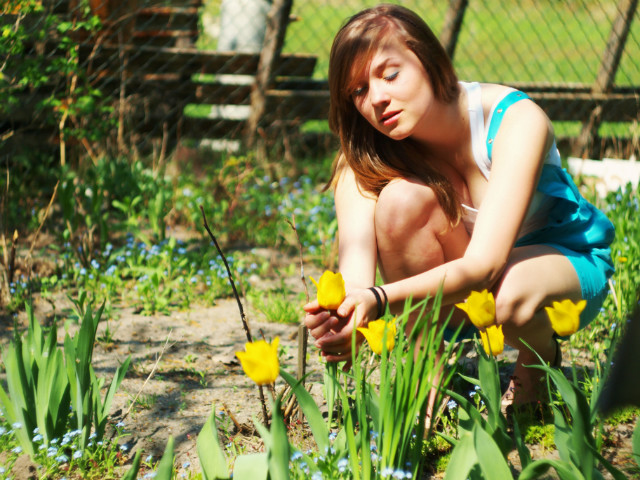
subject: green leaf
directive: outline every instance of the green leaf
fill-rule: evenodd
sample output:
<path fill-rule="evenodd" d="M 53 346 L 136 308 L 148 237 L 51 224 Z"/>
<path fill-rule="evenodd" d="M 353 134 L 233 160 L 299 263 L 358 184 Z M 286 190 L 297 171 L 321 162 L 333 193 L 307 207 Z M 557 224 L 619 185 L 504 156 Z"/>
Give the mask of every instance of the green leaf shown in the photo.
<path fill-rule="evenodd" d="M 598 460 L 605 468 L 611 475 L 615 480 L 626 480 L 627 477 L 618 469 L 612 465 L 609 461 L 600 454 L 594 446 L 589 445 L 594 455 Z M 594 474 L 598 475 L 600 471 L 594 470 Z"/>
<path fill-rule="evenodd" d="M 478 425 L 475 425 L 473 434 L 475 450 L 484 478 L 491 479 L 513 479 L 508 465 L 499 446 L 489 434 Z"/>
<path fill-rule="evenodd" d="M 639 417 L 636 424 L 633 435 L 632 440 L 632 455 L 637 465 L 640 466 L 640 417 Z"/>
<path fill-rule="evenodd" d="M 336 362 L 330 362 L 325 365 L 324 376 L 324 395 L 327 403 L 328 411 L 328 424 L 331 425 L 333 421 L 333 417 L 336 403 L 339 383 L 338 382 L 338 366 Z"/>
<path fill-rule="evenodd" d="M 266 453 L 260 453 L 258 454 L 244 455 L 237 457 L 234 464 L 233 477 L 234 480 L 267 480 L 268 476 L 268 462 Z"/>
<path fill-rule="evenodd" d="M 513 431 L 514 442 L 519 455 L 520 461 L 523 470 L 532 462 L 532 458 L 529 450 L 525 443 L 521 434 L 519 426 L 517 421 L 515 417 L 513 419 Z"/>
<path fill-rule="evenodd" d="M 130 355 L 122 365 L 118 366 L 115 372 L 111 383 L 103 401 L 101 401 L 99 396 L 101 390 L 101 386 L 94 386 L 94 396 L 95 394 L 94 404 L 96 423 L 95 427 L 97 436 L 101 439 L 104 432 L 111 408 L 111 404 L 116 392 L 124 378 L 129 367 L 131 359 Z"/>
<path fill-rule="evenodd" d="M 155 478 L 158 480 L 171 480 L 173 474 L 174 454 L 174 440 L 172 436 L 170 436 L 167 443 L 163 456 L 160 461 L 157 468 Z"/>
<path fill-rule="evenodd" d="M 268 459 L 270 478 L 272 480 L 289 480 L 289 469 L 290 449 L 286 429 L 282 415 L 281 408 L 280 399 L 278 398 L 275 403 L 273 408 L 271 430 L 272 445 L 268 453 Z"/>
<path fill-rule="evenodd" d="M 292 375 L 281 369 L 280 376 L 290 385 L 292 390 L 295 395 L 308 423 L 319 450 L 322 451 L 329 447 L 329 430 L 319 409 L 315 402 L 309 393 L 304 387 L 301 382 L 297 381 Z"/>
<path fill-rule="evenodd" d="M 227 462 L 219 443 L 215 418 L 215 405 L 210 415 L 197 438 L 197 446 L 198 454 L 204 479 L 206 480 L 229 479 L 229 474 L 227 467 Z"/>
<path fill-rule="evenodd" d="M 453 451 L 449 461 L 447 471 L 446 469 L 444 480 L 467 480 L 472 469 L 478 461 L 477 454 L 474 447 L 474 436 L 470 433 L 465 433 L 460 439 Z"/>
<path fill-rule="evenodd" d="M 253 422 L 258 432 L 262 439 L 264 444 L 267 451 L 272 447 L 272 443 L 271 432 L 263 425 L 259 422 L 254 417 Z"/>
<path fill-rule="evenodd" d="M 572 454 L 571 443 L 571 429 L 566 420 L 563 413 L 558 407 L 554 406 L 553 408 L 554 414 L 555 433 L 554 434 L 554 442 L 558 451 L 560 458 L 565 461 L 570 462 Z"/>
<path fill-rule="evenodd" d="M 138 472 L 140 467 L 142 450 L 138 450 L 135 456 L 131 467 L 125 474 L 122 478 L 122 480 L 136 480 Z"/>
<path fill-rule="evenodd" d="M 540 478 L 550 468 L 554 468 L 561 480 L 585 480 L 583 474 L 579 471 L 577 467 L 571 463 L 561 460 L 541 459 L 532 462 L 522 470 L 517 480 L 535 480 Z"/>

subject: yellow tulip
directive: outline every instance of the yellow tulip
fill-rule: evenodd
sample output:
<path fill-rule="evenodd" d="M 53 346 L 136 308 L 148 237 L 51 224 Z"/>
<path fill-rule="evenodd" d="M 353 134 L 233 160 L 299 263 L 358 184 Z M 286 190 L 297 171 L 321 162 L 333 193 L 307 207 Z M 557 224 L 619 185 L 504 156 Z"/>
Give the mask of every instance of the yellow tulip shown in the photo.
<path fill-rule="evenodd" d="M 356 329 L 362 333 L 369 344 L 372 351 L 378 355 L 382 355 L 383 345 L 383 340 L 385 333 L 385 326 L 386 328 L 386 343 L 387 351 L 390 352 L 395 345 L 396 326 L 394 321 L 387 322 L 381 319 L 369 322 L 367 328 L 361 327 Z"/>
<path fill-rule="evenodd" d="M 243 369 L 247 376 L 257 384 L 262 385 L 274 383 L 279 373 L 279 364 L 278 353 L 279 337 L 275 337 L 272 343 L 270 344 L 263 340 L 259 340 L 254 342 L 247 342 L 245 345 L 245 351 L 236 352 L 236 355 L 240 361 Z"/>
<path fill-rule="evenodd" d="M 485 289 L 482 292 L 472 291 L 464 303 L 458 303 L 455 306 L 466 312 L 469 318 L 476 328 L 481 329 L 489 326 L 495 324 L 495 302 L 493 293 Z"/>
<path fill-rule="evenodd" d="M 313 282 L 316 286 L 318 291 L 317 296 L 320 307 L 330 310 L 334 310 L 338 308 L 343 301 L 346 295 L 344 281 L 341 273 L 334 273 L 330 271 L 325 271 L 318 282 L 312 277 L 310 277 Z"/>
<path fill-rule="evenodd" d="M 553 302 L 551 307 L 544 307 L 550 320 L 553 330 L 560 336 L 567 336 L 573 334 L 578 330 L 580 322 L 580 314 L 584 309 L 586 305 L 586 300 L 581 300 L 575 305 L 571 300 L 567 299 L 560 302 Z"/>
<path fill-rule="evenodd" d="M 504 335 L 502 331 L 502 325 L 492 325 L 484 329 L 480 330 L 481 339 L 483 347 L 487 355 L 491 355 L 495 356 L 503 352 L 504 348 Z"/>

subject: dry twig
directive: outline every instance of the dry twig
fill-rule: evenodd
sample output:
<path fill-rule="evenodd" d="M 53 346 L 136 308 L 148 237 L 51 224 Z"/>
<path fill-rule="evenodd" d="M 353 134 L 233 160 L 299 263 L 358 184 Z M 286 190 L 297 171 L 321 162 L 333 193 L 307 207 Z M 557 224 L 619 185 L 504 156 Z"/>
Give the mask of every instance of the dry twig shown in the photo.
<path fill-rule="evenodd" d="M 151 371 L 147 377 L 145 381 L 139 390 L 134 397 L 129 407 L 120 421 L 124 421 L 129 414 L 136 402 L 139 396 L 149 381 L 153 376 L 163 355 L 166 350 L 168 345 L 171 332 L 170 331 L 168 336 L 158 357 L 157 358 L 155 363 Z"/>
<path fill-rule="evenodd" d="M 228 274 L 229 279 L 240 313 L 242 323 L 248 342 L 253 342 L 252 337 L 243 307 L 228 263 L 215 237 L 209 228 L 203 206 L 200 204 L 200 208 L 202 215 L 205 228 L 223 261 Z M 261 385 L 258 385 L 260 399 L 262 407 L 264 421 L 266 426 L 269 427 L 269 418 L 263 389 Z"/>
<path fill-rule="evenodd" d="M 32 253 L 36 242 L 40 232 L 46 220 L 57 193 L 57 189 L 60 183 L 59 179 L 56 183 L 55 187 L 48 205 L 45 211 L 45 213 L 32 240 L 28 253 L 27 258 L 27 277 L 29 280 L 31 276 L 32 258 Z"/>
<path fill-rule="evenodd" d="M 301 323 L 298 328 L 298 380 L 302 379 L 302 384 L 304 387 L 304 378 L 306 374 L 306 362 L 308 338 L 308 330 L 305 325 Z M 302 283 L 305 291 L 307 304 L 310 300 L 309 293 L 304 272 L 304 268 L 303 251 L 302 246 L 296 226 L 295 219 L 295 214 L 292 214 L 292 221 L 287 220 L 294 232 L 298 243 L 300 266 L 300 274 Z M 299 411 L 300 420 L 302 420 L 302 412 Z"/>

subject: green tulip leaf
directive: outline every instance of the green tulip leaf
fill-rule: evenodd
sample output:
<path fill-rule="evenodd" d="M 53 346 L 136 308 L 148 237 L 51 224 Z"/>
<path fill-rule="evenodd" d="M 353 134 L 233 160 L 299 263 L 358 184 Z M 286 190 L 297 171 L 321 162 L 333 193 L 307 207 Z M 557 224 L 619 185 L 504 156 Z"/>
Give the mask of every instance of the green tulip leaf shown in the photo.
<path fill-rule="evenodd" d="M 474 436 L 470 433 L 465 433 L 459 440 L 451 455 L 445 475 L 444 480 L 467 480 L 471 471 L 478 461 L 478 457 L 474 445 Z"/>
<path fill-rule="evenodd" d="M 635 460 L 637 465 L 640 466 L 640 419 L 638 419 L 635 427 L 632 439 L 632 454 Z"/>
<path fill-rule="evenodd" d="M 272 480 L 289 480 L 289 471 L 290 449 L 286 429 L 282 415 L 281 408 L 280 399 L 278 398 L 275 403 L 273 409 L 271 429 L 271 436 L 272 442 L 270 450 L 268 452 L 268 459 L 270 478 Z"/>
<path fill-rule="evenodd" d="M 163 456 L 160 461 L 157 468 L 156 473 L 155 480 L 171 480 L 173 475 L 174 465 L 174 440 L 172 436 L 170 436 L 167 443 Z"/>
<path fill-rule="evenodd" d="M 585 480 L 584 476 L 576 466 L 570 462 L 566 462 L 562 460 L 542 459 L 532 462 L 522 470 L 517 480 L 535 480 L 541 478 L 550 468 L 554 468 L 561 480 Z"/>
<path fill-rule="evenodd" d="M 500 448 L 491 436 L 477 424 L 474 428 L 473 437 L 476 455 L 484 477 L 488 479 L 498 479 L 505 480 L 513 478 L 508 465 Z"/>
<path fill-rule="evenodd" d="M 227 467 L 227 462 L 219 443 L 215 418 L 215 405 L 212 409 L 211 414 L 198 435 L 196 443 L 202 471 L 205 480 L 229 479 L 229 474 Z"/>
<path fill-rule="evenodd" d="M 280 374 L 283 379 L 290 385 L 292 390 L 295 395 L 308 423 L 319 450 L 322 451 L 329 447 L 329 430 L 317 405 L 309 393 L 304 387 L 301 382 L 297 381 L 292 375 L 281 369 Z"/>
<path fill-rule="evenodd" d="M 134 458 L 132 465 L 122 478 L 122 480 L 136 480 L 138 472 L 140 467 L 142 450 L 138 450 Z"/>
<path fill-rule="evenodd" d="M 260 453 L 258 454 L 244 455 L 237 457 L 234 464 L 233 477 L 234 480 L 267 480 L 269 471 L 268 470 L 268 461 L 266 453 Z"/>

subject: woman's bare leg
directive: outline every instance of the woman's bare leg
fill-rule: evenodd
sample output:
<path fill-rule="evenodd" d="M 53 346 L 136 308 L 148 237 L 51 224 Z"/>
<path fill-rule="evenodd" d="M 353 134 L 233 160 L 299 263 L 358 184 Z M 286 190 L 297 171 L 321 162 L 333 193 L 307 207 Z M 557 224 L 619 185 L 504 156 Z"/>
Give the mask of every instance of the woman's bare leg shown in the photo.
<path fill-rule="evenodd" d="M 469 236 L 461 223 L 453 228 L 432 190 L 419 181 L 398 179 L 393 181 L 382 190 L 376 206 L 375 217 L 376 235 L 380 272 L 385 282 L 392 282 L 421 273 L 463 255 L 469 240 Z M 427 410 L 427 427 L 430 426 L 437 391 L 434 387 L 430 392 Z M 453 324 L 458 324 L 465 319 L 460 311 L 456 313 Z M 442 372 L 437 372 L 434 379 L 434 385 L 439 383 Z M 399 314 L 403 305 L 398 305 L 394 310 Z M 439 359 L 443 349 L 441 344 L 438 354 Z M 410 318 L 408 330 L 414 326 Z M 420 345 L 421 337 L 415 340 Z"/>
<path fill-rule="evenodd" d="M 541 379 L 540 370 L 524 367 L 539 362 L 538 357 L 519 340 L 524 339 L 546 362 L 552 362 L 556 355 L 556 345 L 551 327 L 544 308 L 553 302 L 566 299 L 579 300 L 581 293 L 579 279 L 570 261 L 563 255 L 551 247 L 543 245 L 515 248 L 501 279 L 493 289 L 496 297 L 496 318 L 498 323 L 503 325 L 506 343 L 519 351 L 514 374 L 516 379 L 510 386 L 509 392 L 513 392 L 516 403 L 525 403 L 536 398 Z M 375 213 L 376 232 L 380 271 L 385 282 L 393 282 L 428 270 L 445 262 L 462 256 L 470 239 L 462 224 L 452 228 L 433 191 L 419 181 L 399 179 L 391 182 L 380 194 Z M 465 317 L 456 310 L 452 325 L 457 325 Z"/>
<path fill-rule="evenodd" d="M 505 401 L 511 401 L 515 404 L 522 404 L 539 399 L 541 380 L 545 376 L 539 369 L 527 368 L 526 365 L 540 364 L 536 352 L 545 362 L 553 363 L 557 353 L 557 346 L 550 323 L 544 308 L 551 305 L 552 301 L 568 299 L 575 301 L 581 298 L 580 282 L 574 268 L 569 260 L 554 248 L 542 244 L 514 249 L 507 268 L 495 290 L 496 302 L 496 319 L 499 324 L 503 324 L 505 342 L 519 351 L 513 378 L 505 397 Z M 522 343 L 522 338 L 536 353 Z"/>

